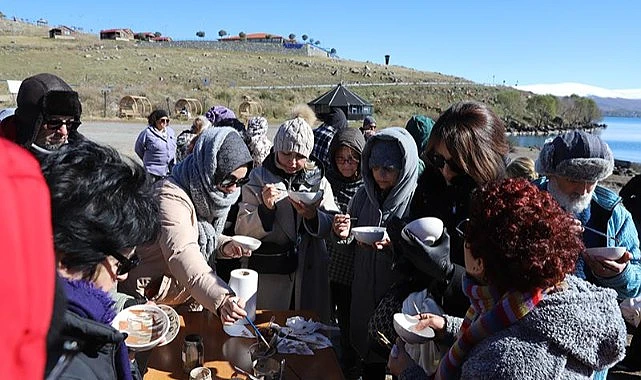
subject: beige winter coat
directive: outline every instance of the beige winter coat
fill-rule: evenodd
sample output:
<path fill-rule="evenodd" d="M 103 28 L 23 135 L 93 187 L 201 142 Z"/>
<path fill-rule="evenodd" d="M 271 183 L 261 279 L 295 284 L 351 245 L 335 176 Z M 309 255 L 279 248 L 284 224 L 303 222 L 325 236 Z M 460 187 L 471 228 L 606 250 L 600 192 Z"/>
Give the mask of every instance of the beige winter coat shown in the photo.
<path fill-rule="evenodd" d="M 295 210 L 285 195 L 276 205 L 274 221 L 271 230 L 266 230 L 261 220 L 258 209 L 263 204 L 261 192 L 264 184 L 274 184 L 284 191 L 289 187 L 281 177 L 273 173 L 264 166 L 251 171 L 249 183 L 242 188 L 242 201 L 239 205 L 239 211 L 235 229 L 236 233 L 254 237 L 264 242 L 270 242 L 285 246 L 292 241 L 298 241 L 298 266 L 296 270 L 295 297 L 295 309 L 315 310 L 323 321 L 329 318 L 329 298 L 328 255 L 323 238 L 329 235 L 333 218 L 330 214 L 318 211 L 318 225 L 314 228 L 309 226 Z M 335 203 L 331 187 L 326 179 L 322 178 L 319 188 L 325 193 L 318 209 L 338 213 L 338 208 Z M 297 231 L 301 231 L 300 239 L 297 238 Z M 260 269 L 256 269 L 260 275 Z"/>
<path fill-rule="evenodd" d="M 126 293 L 137 292 L 160 304 L 177 305 L 186 302 L 191 297 L 210 311 L 216 312 L 230 290 L 227 284 L 217 276 L 201 254 L 198 242 L 198 232 L 196 210 L 187 193 L 172 180 L 168 179 L 158 183 L 154 190 L 160 204 L 160 217 L 161 230 L 158 238 L 155 242 L 137 248 L 136 251 L 142 262 L 129 273 L 127 280 L 118 286 Z M 217 240 L 220 247 L 231 238 L 226 236 L 219 236 Z"/>

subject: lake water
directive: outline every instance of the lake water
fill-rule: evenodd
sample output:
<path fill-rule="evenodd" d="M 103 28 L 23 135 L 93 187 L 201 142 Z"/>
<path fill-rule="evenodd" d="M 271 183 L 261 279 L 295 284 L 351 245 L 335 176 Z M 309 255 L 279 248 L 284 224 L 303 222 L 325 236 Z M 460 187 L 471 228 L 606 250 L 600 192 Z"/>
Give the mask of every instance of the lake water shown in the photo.
<path fill-rule="evenodd" d="M 607 128 L 599 130 L 596 133 L 600 135 L 602 139 L 606 141 L 610 147 L 616 159 L 624 160 L 641 163 L 641 118 L 611 117 L 605 117 L 602 122 L 607 125 Z M 508 136 L 508 140 L 515 145 L 520 146 L 535 146 L 540 147 L 544 144 L 546 139 L 554 136 Z"/>

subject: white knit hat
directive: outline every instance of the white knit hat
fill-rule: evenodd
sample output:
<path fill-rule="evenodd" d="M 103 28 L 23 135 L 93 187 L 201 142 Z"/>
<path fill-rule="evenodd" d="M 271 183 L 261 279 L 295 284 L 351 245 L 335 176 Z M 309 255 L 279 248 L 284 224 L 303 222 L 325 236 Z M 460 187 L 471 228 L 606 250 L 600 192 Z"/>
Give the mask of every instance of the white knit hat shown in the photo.
<path fill-rule="evenodd" d="M 314 137 L 312 129 L 304 119 L 298 117 L 293 119 L 285 121 L 279 128 L 274 139 L 273 147 L 275 152 L 281 151 L 288 152 L 295 152 L 309 158 L 313 148 L 314 142 Z"/>

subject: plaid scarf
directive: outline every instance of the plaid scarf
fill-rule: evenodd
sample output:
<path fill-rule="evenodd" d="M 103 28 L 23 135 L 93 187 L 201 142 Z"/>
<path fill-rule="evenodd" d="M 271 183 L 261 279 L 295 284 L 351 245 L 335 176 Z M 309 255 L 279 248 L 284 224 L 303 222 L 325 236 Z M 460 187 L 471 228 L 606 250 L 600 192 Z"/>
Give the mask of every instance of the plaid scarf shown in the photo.
<path fill-rule="evenodd" d="M 463 279 L 463 291 L 471 301 L 471 305 L 466 314 L 456 341 L 441 361 L 435 379 L 452 379 L 460 377 L 460 367 L 473 347 L 484 339 L 512 325 L 533 310 L 543 297 L 542 289 L 536 289 L 530 292 L 511 291 L 501 294 L 493 286 L 482 286 L 477 284 L 474 279 L 467 275 Z"/>

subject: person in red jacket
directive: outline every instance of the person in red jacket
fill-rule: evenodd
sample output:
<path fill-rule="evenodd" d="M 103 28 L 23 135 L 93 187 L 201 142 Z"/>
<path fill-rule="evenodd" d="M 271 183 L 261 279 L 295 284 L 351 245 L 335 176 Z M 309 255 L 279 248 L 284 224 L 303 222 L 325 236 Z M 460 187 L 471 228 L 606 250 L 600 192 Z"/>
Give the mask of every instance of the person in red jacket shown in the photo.
<path fill-rule="evenodd" d="M 55 281 L 55 267 L 49 193 L 38 163 L 34 157 L 25 150 L 0 137 L 0 192 L 3 198 L 0 204 L 0 251 L 3 255 L 0 271 L 0 299 L 2 303 L 0 310 L 0 372 L 5 379 L 43 379 L 45 372 L 46 354 L 46 339 L 52 318 Z"/>

